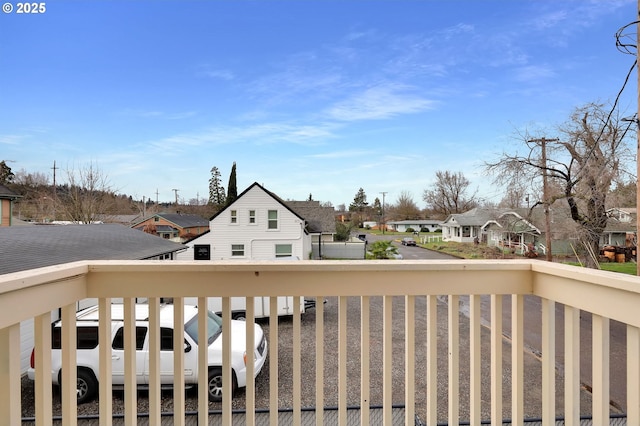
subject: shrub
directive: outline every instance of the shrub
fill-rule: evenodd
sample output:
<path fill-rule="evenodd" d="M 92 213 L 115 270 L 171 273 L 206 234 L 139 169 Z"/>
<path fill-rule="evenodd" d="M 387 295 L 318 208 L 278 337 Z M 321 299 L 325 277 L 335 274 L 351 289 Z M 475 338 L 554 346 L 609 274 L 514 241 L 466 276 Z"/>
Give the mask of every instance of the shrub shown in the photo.
<path fill-rule="evenodd" d="M 415 232 L 413 228 L 410 227 L 406 229 L 407 234 L 408 233 L 412 233 Z"/>

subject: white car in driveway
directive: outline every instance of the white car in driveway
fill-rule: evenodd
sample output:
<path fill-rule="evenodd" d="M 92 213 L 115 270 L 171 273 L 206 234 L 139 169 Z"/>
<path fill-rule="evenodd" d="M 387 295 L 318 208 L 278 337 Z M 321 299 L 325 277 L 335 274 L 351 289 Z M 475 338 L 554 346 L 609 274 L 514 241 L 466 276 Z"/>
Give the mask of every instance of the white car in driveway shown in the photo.
<path fill-rule="evenodd" d="M 77 387 L 78 403 L 86 402 L 94 398 L 98 392 L 99 353 L 98 348 L 98 306 L 93 306 L 77 313 Z M 219 402 L 222 398 L 222 318 L 208 310 L 208 394 L 210 400 Z M 178 345 L 184 352 L 184 374 L 186 387 L 197 385 L 198 375 L 198 308 L 193 305 L 184 305 L 184 342 Z M 138 303 L 135 307 L 136 325 L 136 374 L 138 386 L 144 388 L 149 384 L 149 320 L 149 305 Z M 171 387 L 173 383 L 173 304 L 160 305 L 160 378 L 162 387 Z M 122 304 L 112 304 L 112 382 L 115 389 L 122 388 L 124 384 L 124 310 Z M 231 362 L 233 379 L 232 390 L 246 386 L 246 322 L 232 320 L 231 328 L 232 336 Z M 52 384 L 60 385 L 62 360 L 61 347 L 61 329 L 59 321 L 52 325 Z M 255 362 L 254 374 L 258 375 L 264 365 L 267 355 L 267 342 L 262 328 L 255 323 L 255 341 L 253 349 Z M 28 376 L 31 380 L 35 379 L 33 352 Z"/>

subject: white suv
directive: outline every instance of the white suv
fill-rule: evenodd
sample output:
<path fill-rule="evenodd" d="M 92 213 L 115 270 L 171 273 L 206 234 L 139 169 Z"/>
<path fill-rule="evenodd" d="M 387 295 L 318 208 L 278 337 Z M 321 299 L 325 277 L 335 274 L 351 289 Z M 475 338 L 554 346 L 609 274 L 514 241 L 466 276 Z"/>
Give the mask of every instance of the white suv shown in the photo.
<path fill-rule="evenodd" d="M 86 402 L 94 398 L 98 392 L 99 353 L 98 348 L 98 306 L 93 306 L 77 313 L 77 387 L 78 403 Z M 219 402 L 222 398 L 222 318 L 208 310 L 208 394 L 210 400 Z M 190 387 L 197 385 L 198 375 L 197 349 L 198 343 L 197 307 L 192 305 L 184 305 L 184 364 L 185 386 Z M 170 387 L 173 383 L 173 304 L 160 306 L 160 379 L 162 387 Z M 148 352 L 149 338 L 148 305 L 138 303 L 135 307 L 136 323 L 136 374 L 138 387 L 148 387 L 149 375 L 149 361 Z M 124 312 L 122 304 L 112 304 L 112 379 L 114 388 L 123 388 L 124 382 Z M 231 358 L 233 377 L 232 390 L 246 386 L 246 322 L 232 320 L 232 353 Z M 61 329 L 59 321 L 52 325 L 52 383 L 60 385 L 62 356 L 61 351 Z M 267 343 L 262 328 L 254 323 L 255 331 L 254 357 L 255 361 L 255 377 L 261 370 L 267 357 Z M 28 371 L 28 378 L 35 380 L 34 361 L 34 353 L 32 352 L 31 367 Z"/>

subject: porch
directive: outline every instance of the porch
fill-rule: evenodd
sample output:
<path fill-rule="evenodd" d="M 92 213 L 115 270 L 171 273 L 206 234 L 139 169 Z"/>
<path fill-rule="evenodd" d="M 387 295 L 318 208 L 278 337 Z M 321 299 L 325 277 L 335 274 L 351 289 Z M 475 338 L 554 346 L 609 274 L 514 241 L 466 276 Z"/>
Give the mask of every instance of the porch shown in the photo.
<path fill-rule="evenodd" d="M 415 424 L 416 416 L 430 426 L 438 422 L 501 425 L 504 419 L 514 419 L 512 424 L 529 425 L 528 418 L 551 426 L 559 416 L 569 425 L 581 424 L 580 415 L 593 416 L 592 424 L 620 424 L 617 415 L 626 415 L 628 424 L 640 424 L 640 318 L 635 312 L 640 301 L 637 278 L 532 260 L 490 261 L 449 260 L 445 261 L 322 261 L 226 263 L 129 261 L 83 262 L 0 276 L 0 424 L 21 424 L 20 371 L 20 321 L 35 318 L 36 371 L 46 371 L 50 350 L 50 312 L 62 307 L 63 326 L 63 370 L 75 372 L 75 302 L 90 297 L 98 298 L 102 313 L 113 298 L 124 298 L 124 304 L 133 304 L 135 297 L 148 297 L 156 305 L 161 297 L 172 297 L 177 304 L 185 297 L 199 297 L 201 307 L 207 296 L 244 297 L 289 295 L 331 300 L 327 307 L 318 302 L 316 310 L 294 315 L 285 323 L 271 317 L 264 325 L 269 331 L 269 360 L 275 360 L 233 400 L 226 398 L 214 408 L 207 400 L 205 386 L 195 392 L 199 414 L 218 408 L 221 424 L 232 424 L 234 409 L 247 410 L 242 424 L 263 424 L 261 419 L 268 415 L 268 424 L 308 424 L 308 407 L 336 407 L 334 423 L 323 410 L 314 413 L 313 424 L 352 424 L 353 412 L 347 408 L 357 405 L 356 424 L 397 424 L 398 406 L 403 406 L 400 423 Z M 127 373 L 122 415 L 113 419 L 113 395 L 110 380 L 110 345 L 101 345 L 99 425 L 136 424 L 139 394 L 134 390 L 135 376 Z M 53 394 L 46 375 L 41 374 L 35 385 L 35 425 L 53 424 Z M 175 424 L 209 424 L 208 416 L 189 417 L 185 405 L 184 379 L 180 373 L 175 378 L 171 421 Z M 74 389 L 63 384 L 76 381 L 65 373 L 60 400 L 62 424 L 79 424 Z M 148 424 L 162 424 L 162 394 L 153 384 L 148 393 Z M 133 349 L 125 353 L 130 372 L 136 369 Z M 280 350 L 281 341 L 291 341 L 289 354 Z M 290 412 L 290 421 L 279 416 L 281 410 Z M 224 317 L 231 317 L 227 298 Z M 326 367 L 335 359 L 336 369 Z"/>

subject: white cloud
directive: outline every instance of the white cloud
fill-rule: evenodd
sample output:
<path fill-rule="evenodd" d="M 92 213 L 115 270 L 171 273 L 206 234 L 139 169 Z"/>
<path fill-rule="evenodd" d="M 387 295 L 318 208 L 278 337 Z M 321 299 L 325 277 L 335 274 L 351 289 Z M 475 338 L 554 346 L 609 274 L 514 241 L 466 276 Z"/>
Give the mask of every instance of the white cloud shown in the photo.
<path fill-rule="evenodd" d="M 27 135 L 22 135 L 8 134 L 6 135 L 0 135 L 0 144 L 11 145 L 17 145 L 23 142 L 31 136 Z"/>
<path fill-rule="evenodd" d="M 336 104 L 332 107 L 328 109 L 327 114 L 332 119 L 343 121 L 350 121 L 384 119 L 390 118 L 398 115 L 415 113 L 433 108 L 435 102 L 407 92 L 409 87 L 397 84 L 389 84 L 372 87 L 352 96 L 344 101 Z"/>

